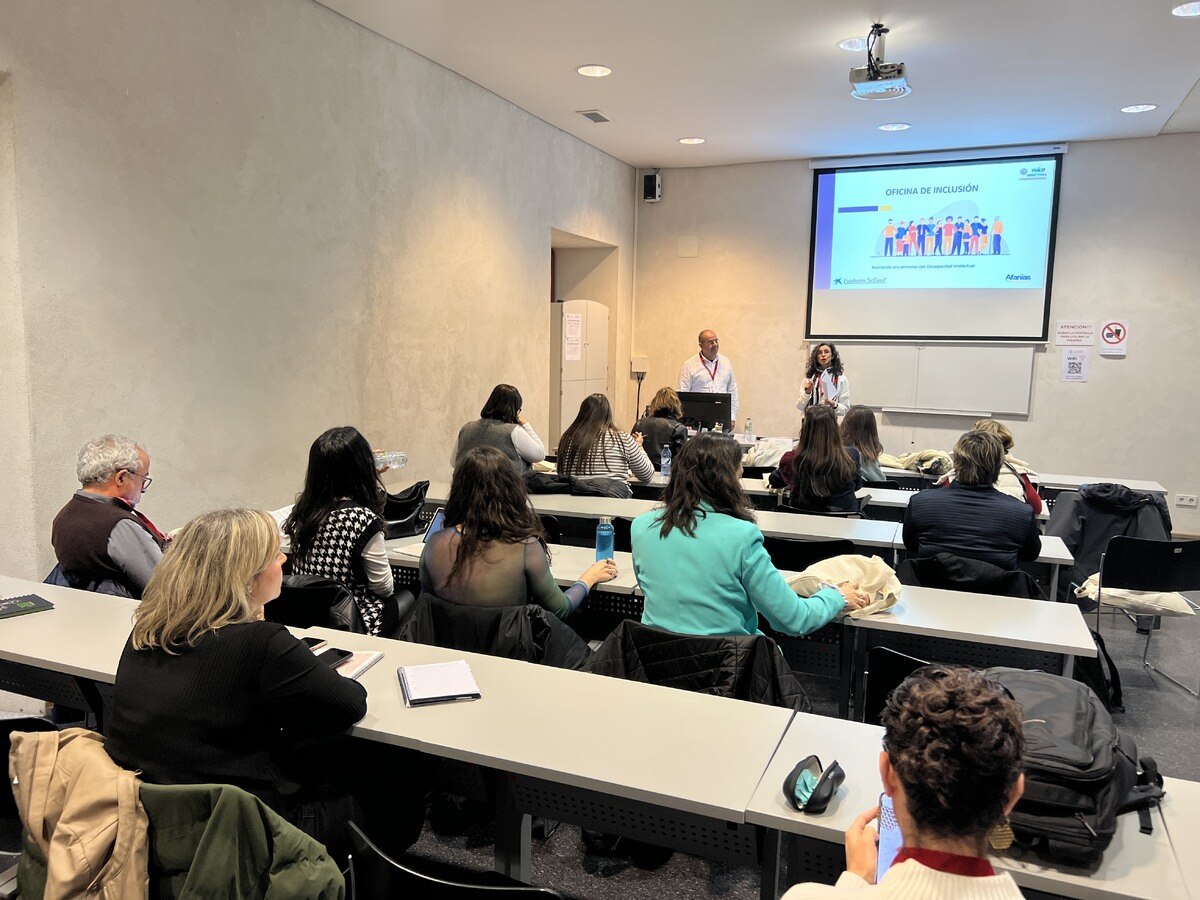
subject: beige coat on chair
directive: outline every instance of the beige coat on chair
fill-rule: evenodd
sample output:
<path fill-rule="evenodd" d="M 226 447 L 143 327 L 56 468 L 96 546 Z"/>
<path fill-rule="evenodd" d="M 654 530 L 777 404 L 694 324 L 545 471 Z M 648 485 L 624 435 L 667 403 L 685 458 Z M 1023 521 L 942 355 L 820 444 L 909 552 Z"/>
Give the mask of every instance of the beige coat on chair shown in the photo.
<path fill-rule="evenodd" d="M 92 897 L 126 900 L 148 896 L 148 820 L 139 798 L 139 781 L 134 773 L 117 767 L 104 749 L 102 735 L 75 727 L 61 732 L 13 733 L 9 763 L 10 781 L 25 830 L 26 846 L 19 873 L 22 896 L 42 896 L 47 900 Z M 44 894 L 35 892 L 43 874 L 39 857 L 46 861 Z"/>

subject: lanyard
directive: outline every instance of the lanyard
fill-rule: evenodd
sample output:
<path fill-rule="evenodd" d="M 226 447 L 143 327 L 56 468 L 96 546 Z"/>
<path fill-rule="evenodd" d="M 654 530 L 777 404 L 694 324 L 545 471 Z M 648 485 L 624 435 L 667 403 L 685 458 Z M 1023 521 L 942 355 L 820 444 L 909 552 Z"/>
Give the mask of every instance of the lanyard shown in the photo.
<path fill-rule="evenodd" d="M 710 372 L 706 360 L 701 353 L 699 357 L 705 370 L 710 376 L 710 380 L 715 381 L 716 376 L 719 365 L 719 358 L 712 361 L 715 364 Z"/>

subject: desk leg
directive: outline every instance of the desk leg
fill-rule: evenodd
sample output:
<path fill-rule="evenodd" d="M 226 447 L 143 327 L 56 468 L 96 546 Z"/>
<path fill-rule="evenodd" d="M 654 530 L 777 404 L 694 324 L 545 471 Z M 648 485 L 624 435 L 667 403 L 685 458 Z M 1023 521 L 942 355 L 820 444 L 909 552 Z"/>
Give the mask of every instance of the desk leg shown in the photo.
<path fill-rule="evenodd" d="M 780 872 L 781 850 L 781 832 L 776 829 L 766 829 L 763 842 L 763 854 L 760 881 L 760 900 L 775 900 L 778 896 L 778 888 Z"/>
<path fill-rule="evenodd" d="M 856 650 L 857 628 L 851 626 L 847 617 L 842 623 L 841 648 L 839 664 L 841 686 L 839 701 L 839 717 L 847 721 L 850 717 L 850 702 Z"/>
<path fill-rule="evenodd" d="M 1075 660 L 1075 656 L 1072 654 L 1065 654 L 1063 661 L 1063 677 L 1070 679 L 1074 678 Z"/>
<path fill-rule="evenodd" d="M 1060 569 L 1060 565 L 1056 563 L 1051 566 L 1050 596 L 1049 600 L 1054 601 L 1058 598 L 1058 588 Z"/>
<path fill-rule="evenodd" d="M 526 884 L 530 883 L 531 873 L 531 816 L 517 809 L 511 793 L 511 776 L 506 773 L 497 773 L 496 798 L 496 825 L 495 870 Z"/>

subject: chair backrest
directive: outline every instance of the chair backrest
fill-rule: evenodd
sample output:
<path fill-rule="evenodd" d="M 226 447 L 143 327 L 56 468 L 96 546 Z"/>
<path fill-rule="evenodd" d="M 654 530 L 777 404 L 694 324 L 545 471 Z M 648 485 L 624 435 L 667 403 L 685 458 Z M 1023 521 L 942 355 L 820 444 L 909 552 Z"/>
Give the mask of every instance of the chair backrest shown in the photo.
<path fill-rule="evenodd" d="M 864 518 L 864 511 L 870 500 L 870 494 L 857 499 L 857 508 L 848 510 L 829 509 L 823 510 L 804 508 L 798 508 L 791 505 L 790 498 L 781 495 L 778 507 L 779 511 L 800 514 L 830 517 L 851 518 Z"/>
<path fill-rule="evenodd" d="M 855 546 L 850 540 L 804 541 L 766 536 L 764 540 L 764 547 L 777 569 L 788 571 L 802 571 L 817 562 L 837 556 L 852 554 L 858 552 Z"/>
<path fill-rule="evenodd" d="M 306 575 L 287 575 L 283 581 L 280 596 L 263 607 L 266 620 L 294 627 L 336 627 L 331 620 L 331 610 L 348 597 L 352 599 L 350 591 L 337 581 L 320 576 Z"/>
<path fill-rule="evenodd" d="M 891 489 L 899 489 L 900 487 L 899 482 L 895 480 L 884 480 L 882 481 L 864 481 L 863 486 L 866 488 Z"/>
<path fill-rule="evenodd" d="M 612 522 L 614 530 L 614 548 L 616 551 L 631 552 L 631 530 L 632 520 L 627 518 L 615 517 Z"/>
<path fill-rule="evenodd" d="M 424 507 L 430 481 L 420 481 L 401 492 L 394 494 L 387 494 L 384 505 L 383 515 L 386 525 L 386 537 L 390 539 L 413 535 L 421 530 L 420 515 Z"/>
<path fill-rule="evenodd" d="M 873 647 L 868 652 L 866 680 L 861 721 L 871 724 L 878 724 L 889 695 L 901 682 L 915 671 L 928 664 L 927 662 L 884 647 Z"/>
<path fill-rule="evenodd" d="M 1189 591 L 1200 590 L 1200 540 L 1182 541 L 1161 541 L 1117 535 L 1109 540 L 1100 565 L 1100 587 L 1150 591 Z"/>
<path fill-rule="evenodd" d="M 499 900 L 541 900 L 562 899 L 562 895 L 550 889 L 513 883 L 508 885 L 462 883 L 424 874 L 408 864 L 396 861 L 379 849 L 354 823 L 349 823 L 352 853 L 349 862 L 351 900 L 390 900 L 397 897 L 409 896 L 437 900 L 476 900 L 480 898 L 495 898 Z M 496 881 L 497 876 L 491 874 L 481 877 Z"/>
<path fill-rule="evenodd" d="M 21 853 L 21 832 L 22 826 L 13 790 L 1 790 L 0 795 L 0 853 Z M 0 753 L 3 753 L 3 759 L 8 760 L 12 734 L 18 732 L 41 732 L 58 730 L 58 726 L 46 718 L 36 717 L 18 717 L 0 720 Z"/>
<path fill-rule="evenodd" d="M 775 466 L 744 466 L 742 472 L 742 477 L 750 479 L 761 479 L 763 475 L 768 475 L 775 470 Z"/>
<path fill-rule="evenodd" d="M 552 515 L 539 515 L 542 527 L 546 534 L 547 543 L 554 544 L 561 544 L 562 540 L 562 532 L 561 525 L 558 518 Z"/>

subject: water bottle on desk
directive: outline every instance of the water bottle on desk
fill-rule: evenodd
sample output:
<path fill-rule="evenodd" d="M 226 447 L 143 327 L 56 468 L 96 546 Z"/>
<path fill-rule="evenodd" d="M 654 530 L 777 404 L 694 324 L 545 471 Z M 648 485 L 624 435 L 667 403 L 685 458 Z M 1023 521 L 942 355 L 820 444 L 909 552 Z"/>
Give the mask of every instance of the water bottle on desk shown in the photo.
<path fill-rule="evenodd" d="M 408 460 L 406 452 L 402 451 L 374 451 L 374 463 L 377 471 L 382 471 L 385 469 L 397 469 L 405 466 Z"/>
<path fill-rule="evenodd" d="M 611 517 L 601 516 L 596 531 L 596 561 L 614 558 L 615 535 Z"/>
<path fill-rule="evenodd" d="M 752 421 L 750 417 L 747 417 L 745 421 L 743 437 L 744 435 L 745 442 L 750 443 L 754 441 L 754 436 L 752 426 Z"/>
<path fill-rule="evenodd" d="M 662 447 L 660 458 L 660 472 L 664 480 L 670 480 L 672 457 L 672 452 L 669 444 Z"/>

